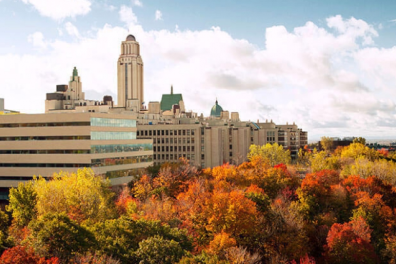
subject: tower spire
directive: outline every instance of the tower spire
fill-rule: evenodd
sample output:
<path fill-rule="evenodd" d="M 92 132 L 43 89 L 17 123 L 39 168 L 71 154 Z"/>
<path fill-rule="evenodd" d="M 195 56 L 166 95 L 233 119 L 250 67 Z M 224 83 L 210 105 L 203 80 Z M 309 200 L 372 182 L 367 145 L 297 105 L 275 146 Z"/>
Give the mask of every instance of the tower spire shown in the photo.
<path fill-rule="evenodd" d="M 75 77 L 78 76 L 78 72 L 76 67 L 74 67 L 73 71 L 73 75 L 71 76 Z"/>

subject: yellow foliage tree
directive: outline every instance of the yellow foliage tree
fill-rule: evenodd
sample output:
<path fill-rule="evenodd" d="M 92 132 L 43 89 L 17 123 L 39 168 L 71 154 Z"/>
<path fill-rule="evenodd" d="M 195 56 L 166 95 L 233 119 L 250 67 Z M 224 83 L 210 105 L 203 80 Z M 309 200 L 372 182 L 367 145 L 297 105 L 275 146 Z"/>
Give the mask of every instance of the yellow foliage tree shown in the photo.
<path fill-rule="evenodd" d="M 95 222 L 114 217 L 115 211 L 115 207 L 112 201 L 113 193 L 109 190 L 110 185 L 109 181 L 104 181 L 99 177 L 94 175 L 93 169 L 83 168 L 74 173 L 65 172 L 55 173 L 52 179 L 48 181 L 41 177 L 34 180 L 34 187 L 37 194 L 37 202 L 36 206 L 38 215 L 43 215 L 47 213 L 57 213 L 55 214 L 66 213 L 72 219 L 80 223 L 88 219 Z"/>
<path fill-rule="evenodd" d="M 283 163 L 284 164 L 289 164 L 291 160 L 290 154 L 290 150 L 284 150 L 283 146 L 276 143 L 272 144 L 272 145 L 268 143 L 265 145 L 261 146 L 255 145 L 251 145 L 249 149 L 250 151 L 248 155 L 249 160 L 253 160 L 251 159 L 256 156 L 260 156 L 268 160 L 271 166 L 275 166 L 275 165 Z"/>

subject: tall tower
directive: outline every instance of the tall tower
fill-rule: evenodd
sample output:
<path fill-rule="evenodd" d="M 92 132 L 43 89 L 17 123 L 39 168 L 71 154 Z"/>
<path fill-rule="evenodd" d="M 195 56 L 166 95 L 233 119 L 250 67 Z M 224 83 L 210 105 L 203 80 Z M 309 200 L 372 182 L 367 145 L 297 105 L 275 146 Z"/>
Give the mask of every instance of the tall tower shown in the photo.
<path fill-rule="evenodd" d="M 85 98 L 84 94 L 82 91 L 82 85 L 81 80 L 76 67 L 74 67 L 73 72 L 71 78 L 70 76 L 69 86 L 66 92 L 66 97 L 67 99 L 70 98 L 69 100 L 84 100 Z"/>
<path fill-rule="evenodd" d="M 122 42 L 121 47 L 121 53 L 117 63 L 118 87 L 118 101 L 117 103 L 118 107 L 124 107 L 129 109 L 133 109 L 136 111 L 140 110 L 144 101 L 143 69 L 143 63 L 142 59 L 140 55 L 140 48 L 138 43 L 133 35 L 128 35 L 125 41 Z"/>

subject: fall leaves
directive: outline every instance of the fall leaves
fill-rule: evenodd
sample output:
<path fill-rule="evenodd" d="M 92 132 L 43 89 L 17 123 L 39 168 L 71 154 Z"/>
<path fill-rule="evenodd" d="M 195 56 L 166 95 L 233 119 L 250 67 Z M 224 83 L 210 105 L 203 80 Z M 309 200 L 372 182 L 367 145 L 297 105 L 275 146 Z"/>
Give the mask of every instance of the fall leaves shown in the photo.
<path fill-rule="evenodd" d="M 251 151 L 250 160 L 238 166 L 227 164 L 211 169 L 199 170 L 184 160 L 174 164 L 163 164 L 158 173 L 144 175 L 130 183 L 128 188 L 117 194 L 110 191 L 108 183 L 93 175 L 92 171 L 86 169 L 74 174 L 58 173 L 49 182 L 39 178 L 21 185 L 10 192 L 9 216 L 0 210 L 0 240 L 3 252 L 0 263 L 9 263 L 10 256 L 34 263 L 115 263 L 322 263 L 396 263 L 396 190 L 391 173 L 384 177 L 345 174 L 358 159 L 366 159 L 370 162 L 382 164 L 381 156 L 362 146 L 353 145 L 349 148 L 339 149 L 332 154 L 306 150 L 301 151 L 306 173 L 301 177 L 301 164 L 275 163 L 283 157 L 280 147 Z M 393 165 L 389 159 L 382 165 L 385 170 L 392 170 Z M 272 156 L 267 153 L 279 153 Z M 11 216 L 11 227 L 8 220 Z"/>

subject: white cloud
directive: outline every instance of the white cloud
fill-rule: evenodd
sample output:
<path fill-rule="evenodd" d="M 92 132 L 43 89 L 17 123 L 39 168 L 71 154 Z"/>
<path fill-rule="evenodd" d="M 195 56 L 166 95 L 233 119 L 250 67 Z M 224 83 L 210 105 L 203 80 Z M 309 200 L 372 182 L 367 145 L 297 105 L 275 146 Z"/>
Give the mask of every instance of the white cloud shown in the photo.
<path fill-rule="evenodd" d="M 134 5 L 137 6 L 142 7 L 143 5 L 141 1 L 139 0 L 134 0 Z"/>
<path fill-rule="evenodd" d="M 310 138 L 324 135 L 335 136 L 388 136 L 394 131 L 396 114 L 395 105 L 396 91 L 393 86 L 396 81 L 396 48 L 385 49 L 363 46 L 370 37 L 372 42 L 377 34 L 367 22 L 339 17 L 328 18 L 328 27 L 320 27 L 310 22 L 291 31 L 282 26 L 267 27 L 265 38 L 265 48 L 259 48 L 245 40 L 236 39 L 218 27 L 200 31 L 180 30 L 146 31 L 137 23 L 137 19 L 130 8 L 123 6 L 120 10 L 120 19 L 128 25 L 129 31 L 137 37 L 145 67 L 145 102 L 161 100 L 161 93 L 168 93 L 173 83 L 175 92 L 182 93 L 187 108 L 207 116 L 216 98 L 225 110 L 238 111 L 243 120 L 272 120 L 277 124 L 294 122 L 305 130 L 309 130 Z M 46 42 L 40 31 L 31 35 L 30 40 L 35 46 L 47 47 L 47 54 L 30 55 L 15 54 L 0 56 L 0 71 L 8 77 L 3 85 L 10 88 L 3 91 L 9 108 L 26 112 L 43 111 L 45 93 L 54 91 L 56 84 L 67 83 L 73 67 L 77 65 L 83 84 L 83 89 L 88 93 L 116 94 L 116 61 L 119 55 L 120 44 L 128 33 L 126 29 L 106 25 L 93 35 L 81 36 L 71 43 L 60 40 Z M 15 95 L 15 90 L 24 95 L 25 102 Z"/>
<path fill-rule="evenodd" d="M 42 33 L 40 32 L 36 32 L 28 36 L 28 42 L 32 43 L 34 47 L 40 48 L 43 49 L 47 47 L 47 45 L 44 41 L 44 37 Z"/>
<path fill-rule="evenodd" d="M 79 37 L 79 32 L 77 28 L 70 22 L 66 22 L 65 25 L 65 29 L 70 36 Z"/>
<path fill-rule="evenodd" d="M 90 12 L 91 8 L 91 0 L 49 0 L 51 1 L 45 0 L 21 0 L 26 4 L 30 4 L 43 16 L 49 17 L 55 20 L 61 20 L 67 17 L 74 17 L 78 15 L 84 15 Z"/>
<path fill-rule="evenodd" d="M 123 5 L 124 6 L 121 6 L 119 13 L 120 16 L 120 20 L 128 25 L 133 25 L 137 23 L 138 21 L 136 16 L 133 12 L 132 8 L 128 7 Z"/>
<path fill-rule="evenodd" d="M 160 10 L 156 10 L 155 15 L 155 20 L 162 20 L 162 12 Z"/>

